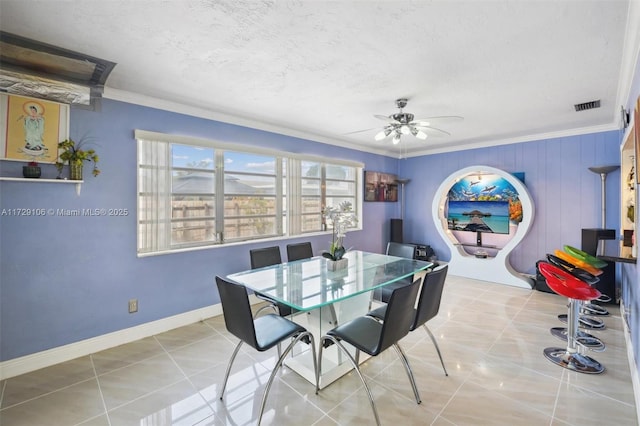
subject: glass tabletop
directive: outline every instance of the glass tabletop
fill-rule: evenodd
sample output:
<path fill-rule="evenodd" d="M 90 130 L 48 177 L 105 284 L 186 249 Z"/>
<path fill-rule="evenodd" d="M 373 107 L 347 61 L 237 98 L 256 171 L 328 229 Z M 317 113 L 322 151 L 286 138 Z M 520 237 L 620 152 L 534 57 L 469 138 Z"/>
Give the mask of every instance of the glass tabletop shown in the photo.
<path fill-rule="evenodd" d="M 328 271 L 326 258 L 318 257 L 285 263 L 231 274 L 228 279 L 244 285 L 250 289 L 268 296 L 297 310 L 306 311 L 315 309 L 368 292 L 388 284 L 411 276 L 415 273 L 430 268 L 433 264 L 428 262 L 360 251 L 349 251 L 345 256 L 348 260 L 348 266 L 342 270 Z"/>

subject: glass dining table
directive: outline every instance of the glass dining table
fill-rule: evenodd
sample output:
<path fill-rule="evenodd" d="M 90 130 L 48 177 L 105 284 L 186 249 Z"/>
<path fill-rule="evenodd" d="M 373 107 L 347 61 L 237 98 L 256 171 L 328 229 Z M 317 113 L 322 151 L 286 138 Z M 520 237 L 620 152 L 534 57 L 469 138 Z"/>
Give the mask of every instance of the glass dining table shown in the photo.
<path fill-rule="evenodd" d="M 328 260 L 323 257 L 315 257 L 231 274 L 227 278 L 292 308 L 293 312 L 290 318 L 303 326 L 313 333 L 317 344 L 323 335 L 331 329 L 356 317 L 366 314 L 374 302 L 375 291 L 388 284 L 423 273 L 434 265 L 430 262 L 360 251 L 348 251 L 344 257 L 348 259 L 346 268 L 333 271 L 328 269 Z M 323 350 L 322 370 L 320 377 L 320 388 L 325 387 L 351 370 L 351 363 L 335 348 L 331 347 Z M 285 362 L 288 367 L 312 383 L 316 383 L 310 346 L 297 345 L 296 350 Z M 361 356 L 359 360 L 364 361 L 365 357 Z"/>

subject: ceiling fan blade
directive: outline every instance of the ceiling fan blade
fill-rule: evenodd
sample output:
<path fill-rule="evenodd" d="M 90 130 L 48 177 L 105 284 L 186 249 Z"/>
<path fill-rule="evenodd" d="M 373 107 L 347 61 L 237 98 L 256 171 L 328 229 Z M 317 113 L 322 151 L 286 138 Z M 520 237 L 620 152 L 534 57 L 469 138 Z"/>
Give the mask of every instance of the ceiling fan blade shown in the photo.
<path fill-rule="evenodd" d="M 372 128 L 366 129 L 350 132 L 341 134 L 344 135 L 349 135 L 354 134 L 371 131 L 374 130 L 378 130 L 381 128 L 379 127 L 376 127 Z"/>
<path fill-rule="evenodd" d="M 427 123 L 422 125 L 428 125 L 432 122 L 443 123 L 456 122 L 464 120 L 464 118 L 460 116 L 435 116 L 433 117 L 428 117 L 414 120 L 408 124 L 415 125 L 420 125 L 420 123 Z"/>
<path fill-rule="evenodd" d="M 391 124 L 397 124 L 400 123 L 396 120 L 390 117 L 382 115 L 377 115 L 377 113 L 374 117 L 387 122 Z"/>
<path fill-rule="evenodd" d="M 414 128 L 425 133 L 430 136 L 440 137 L 441 136 L 448 136 L 452 135 L 448 132 L 444 130 L 430 126 L 424 126 L 414 125 L 413 128 Z"/>

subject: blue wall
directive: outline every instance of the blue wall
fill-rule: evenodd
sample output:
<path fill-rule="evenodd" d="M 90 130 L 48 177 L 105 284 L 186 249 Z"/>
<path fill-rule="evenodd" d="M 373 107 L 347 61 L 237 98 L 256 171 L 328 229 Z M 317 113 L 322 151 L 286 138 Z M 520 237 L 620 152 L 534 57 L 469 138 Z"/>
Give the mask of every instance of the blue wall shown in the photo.
<path fill-rule="evenodd" d="M 587 170 L 588 165 L 619 164 L 619 134 L 613 132 L 526 143 L 400 160 L 126 103 L 104 100 L 101 113 L 72 109 L 70 134 L 75 138 L 88 134 L 97 140 L 103 174 L 96 178 L 86 175 L 81 196 L 77 198 L 73 186 L 41 183 L 0 182 L 0 208 L 43 208 L 48 209 L 117 208 L 130 210 L 127 217 L 32 217 L 0 216 L 0 360 L 4 361 L 218 303 L 213 277 L 249 268 L 248 249 L 268 244 L 249 244 L 143 258 L 136 257 L 136 145 L 132 131 L 139 129 L 205 138 L 288 151 L 361 161 L 367 170 L 396 173 L 412 180 L 406 187 L 406 211 L 405 240 L 432 244 L 441 260 L 450 255 L 435 229 L 431 214 L 431 203 L 442 180 L 457 170 L 470 165 L 482 164 L 513 172 L 523 172 L 537 208 L 536 218 L 530 234 L 514 252 L 512 262 L 519 271 L 531 272 L 537 259 L 562 244 L 580 245 L 580 228 L 600 226 L 600 179 Z M 347 244 L 368 251 L 382 251 L 389 235 L 388 218 L 399 217 L 401 203 L 364 203 L 364 231 L 348 233 Z M 608 177 L 608 226 L 617 230 L 619 218 L 619 171 Z M 4 176 L 19 176 L 22 163 L 0 162 L 0 173 Z M 329 235 L 310 238 L 317 254 L 328 245 Z M 132 298 L 139 299 L 139 312 L 134 315 L 127 313 L 127 301 Z M 55 167 L 46 165 L 42 177 L 56 177 Z M 290 241 L 281 241 L 282 249 Z"/>
<path fill-rule="evenodd" d="M 0 360 L 7 360 L 211 305 L 219 301 L 213 277 L 249 268 L 248 249 L 258 244 L 203 250 L 143 258 L 136 257 L 136 146 L 133 129 L 139 129 L 205 138 L 288 151 L 361 161 L 369 170 L 395 172 L 397 160 L 338 147 L 115 101 L 104 100 L 101 113 L 72 109 L 70 135 L 76 139 L 86 134 L 96 139 L 102 174 L 96 179 L 86 173 L 81 196 L 76 196 L 73 185 L 0 181 L 1 209 L 28 208 L 62 209 L 105 208 L 129 209 L 127 217 L 0 216 L 0 337 Z M 347 235 L 347 244 L 369 251 L 381 251 L 388 236 L 387 218 L 394 216 L 398 203 L 365 203 L 363 225 L 368 232 L 352 232 Z M 21 163 L 2 161 L 0 165 L 2 176 L 21 176 Z M 316 253 L 328 248 L 330 235 L 311 237 Z M 127 301 L 131 298 L 139 299 L 139 312 L 134 315 L 128 314 Z M 43 178 L 54 178 L 57 174 L 54 165 L 44 165 Z M 282 241 L 282 249 L 290 241 Z"/>
<path fill-rule="evenodd" d="M 431 216 L 431 208 L 434 197 L 441 197 L 436 192 L 443 181 L 459 169 L 475 165 L 491 166 L 511 173 L 524 171 L 525 185 L 530 193 L 536 210 L 533 224 L 523 242 L 513 251 L 510 259 L 513 267 L 520 272 L 534 273 L 536 260 L 542 259 L 546 254 L 566 244 L 581 247 L 581 228 L 601 228 L 601 177 L 587 169 L 591 166 L 620 164 L 620 133 L 616 131 L 575 136 L 418 157 L 399 161 L 400 176 L 412 179 L 406 186 L 407 200 L 406 208 L 405 239 L 430 244 L 440 259 L 449 260 L 450 256 L 449 250 L 437 232 Z M 618 169 L 607 176 L 607 227 L 618 230 L 620 220 L 620 173 Z"/>

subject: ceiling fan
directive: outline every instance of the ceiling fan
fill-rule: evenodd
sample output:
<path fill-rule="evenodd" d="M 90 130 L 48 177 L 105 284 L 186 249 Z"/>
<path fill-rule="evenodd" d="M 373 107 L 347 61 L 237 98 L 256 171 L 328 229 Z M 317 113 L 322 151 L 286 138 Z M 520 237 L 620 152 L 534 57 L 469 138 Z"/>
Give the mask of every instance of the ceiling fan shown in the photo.
<path fill-rule="evenodd" d="M 389 116 L 377 115 L 373 116 L 388 123 L 383 127 L 381 131 L 375 135 L 374 139 L 378 142 L 392 136 L 393 145 L 397 145 L 401 140 L 402 135 L 412 135 L 421 140 L 425 140 L 430 136 L 450 136 L 449 132 L 432 126 L 432 123 L 438 123 L 450 121 L 458 121 L 463 120 L 463 117 L 457 116 L 443 116 L 429 117 L 421 119 L 414 119 L 414 114 L 403 112 L 403 108 L 407 105 L 408 99 L 404 98 L 400 98 L 395 101 L 399 112 Z"/>

